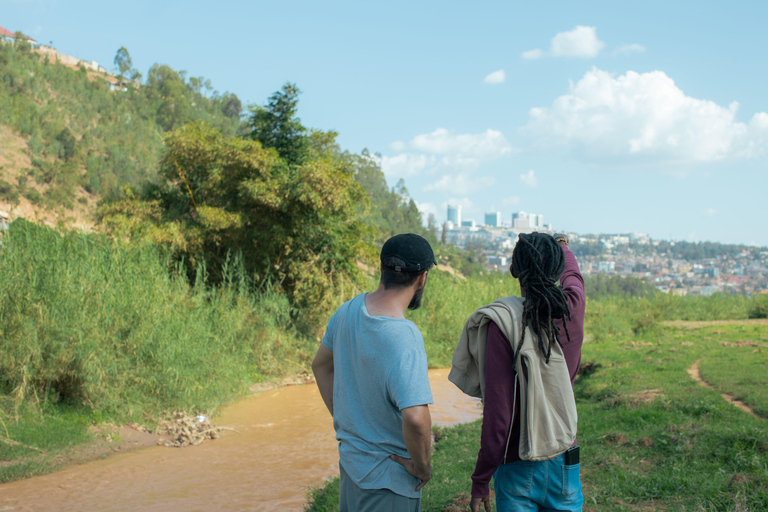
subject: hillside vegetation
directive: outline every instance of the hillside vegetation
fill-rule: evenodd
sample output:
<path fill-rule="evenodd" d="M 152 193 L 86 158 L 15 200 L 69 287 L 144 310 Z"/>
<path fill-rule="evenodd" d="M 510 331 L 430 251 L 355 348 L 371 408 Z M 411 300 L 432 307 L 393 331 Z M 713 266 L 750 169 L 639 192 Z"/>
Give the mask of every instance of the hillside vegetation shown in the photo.
<path fill-rule="evenodd" d="M 23 45 L 0 44 L 0 124 L 27 141 L 29 162 L 5 162 L 0 173 L 0 198 L 6 206 L 31 204 L 43 210 L 53 210 L 64 216 L 80 204 L 89 204 L 95 199 L 117 195 L 122 187 L 139 186 L 154 179 L 163 145 L 162 134 L 192 120 L 205 120 L 227 134 L 234 134 L 240 125 L 240 101 L 232 94 L 210 94 L 199 85 L 200 79 L 191 79 L 167 66 L 156 64 L 149 70 L 145 84 L 127 87 L 125 91 L 110 91 L 108 82 L 99 74 L 54 63 Z"/>

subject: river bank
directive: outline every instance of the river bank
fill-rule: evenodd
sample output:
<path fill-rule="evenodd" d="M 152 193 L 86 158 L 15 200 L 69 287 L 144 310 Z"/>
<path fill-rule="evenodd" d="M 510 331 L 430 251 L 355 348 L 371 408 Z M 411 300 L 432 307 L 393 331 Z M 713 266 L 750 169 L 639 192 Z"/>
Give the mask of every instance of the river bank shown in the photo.
<path fill-rule="evenodd" d="M 236 429 L 223 431 L 220 439 L 189 448 L 175 449 L 157 446 L 117 453 L 111 457 L 69 467 L 55 473 L 0 485 L 0 510 L 68 511 L 187 511 L 216 509 L 271 511 L 276 510 L 301 511 L 308 487 L 321 485 L 324 480 L 338 474 L 338 456 L 332 421 L 314 385 L 290 385 L 271 389 L 221 409 L 214 419 L 216 424 Z M 447 370 L 429 370 L 435 403 L 432 408 L 435 424 L 452 425 L 479 418 L 481 413 L 477 401 L 465 398 L 447 379 Z"/>

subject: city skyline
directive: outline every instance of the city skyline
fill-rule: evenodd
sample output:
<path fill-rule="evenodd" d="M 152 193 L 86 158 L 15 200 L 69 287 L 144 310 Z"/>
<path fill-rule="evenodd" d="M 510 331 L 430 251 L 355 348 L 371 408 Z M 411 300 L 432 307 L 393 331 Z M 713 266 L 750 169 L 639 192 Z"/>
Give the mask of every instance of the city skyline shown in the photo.
<path fill-rule="evenodd" d="M 302 89 L 298 114 L 305 126 L 338 132 L 341 148 L 357 153 L 366 148 L 378 156 L 390 187 L 402 178 L 421 211 L 442 220 L 448 203 L 463 205 L 462 216 L 480 221 L 490 210 L 540 212 L 558 229 L 592 233 L 644 231 L 659 239 L 768 245 L 768 210 L 761 192 L 767 188 L 768 100 L 763 91 L 767 70 L 760 51 L 768 42 L 762 21 L 768 17 L 768 4 L 755 2 L 726 5 L 655 1 L 619 6 L 605 2 L 516 5 L 498 1 L 472 6 L 457 2 L 394 3 L 386 10 L 368 4 L 298 2 L 289 14 L 281 5 L 226 1 L 213 11 L 204 2 L 133 2 L 128 10 L 117 5 L 80 1 L 61 4 L 54 0 L 4 0 L 0 25 L 10 30 L 21 30 L 43 44 L 52 42 L 59 51 L 112 69 L 115 53 L 122 45 L 130 50 L 134 66 L 144 74 L 155 62 L 211 79 L 216 90 L 234 92 L 247 104 L 262 104 L 288 80 Z M 190 37 L 209 33 L 218 37 Z"/>

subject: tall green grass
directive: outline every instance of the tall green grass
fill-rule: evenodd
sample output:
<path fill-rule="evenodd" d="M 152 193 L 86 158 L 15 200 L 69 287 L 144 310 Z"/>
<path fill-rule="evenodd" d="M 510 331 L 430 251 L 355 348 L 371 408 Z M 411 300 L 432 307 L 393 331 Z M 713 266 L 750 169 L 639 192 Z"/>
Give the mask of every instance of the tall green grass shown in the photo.
<path fill-rule="evenodd" d="M 2 410 L 17 412 L 21 403 L 72 405 L 86 407 L 91 413 L 118 420 L 148 416 L 174 409 L 210 410 L 242 393 L 253 381 L 306 366 L 315 343 L 295 334 L 290 324 L 290 306 L 284 296 L 267 291 L 254 297 L 236 261 L 226 270 L 228 278 L 222 287 L 210 288 L 199 282 L 191 287 L 184 276 L 175 271 L 169 256 L 150 244 L 131 245 L 92 234 L 63 234 L 19 219 L 12 224 L 0 253 L 0 388 Z"/>
<path fill-rule="evenodd" d="M 445 272 L 431 270 L 423 296 L 422 308 L 408 313 L 407 317 L 417 325 L 423 336 L 430 368 L 442 368 L 450 366 L 452 355 L 464 324 L 470 315 L 481 306 L 492 302 L 500 297 L 511 295 L 519 295 L 519 286 L 517 280 L 512 278 L 508 273 L 486 272 L 470 279 L 461 279 Z"/>
<path fill-rule="evenodd" d="M 740 295 L 715 294 L 709 297 L 687 296 L 675 296 L 657 293 L 647 297 L 602 297 L 593 300 L 588 296 L 585 323 L 585 334 L 588 339 L 599 341 L 636 336 L 642 333 L 656 331 L 665 321 L 678 320 L 701 321 L 735 319 L 748 319 L 764 302 L 764 297 L 748 297 Z M 407 313 L 407 317 L 416 323 L 423 335 L 430 366 L 436 368 L 449 366 L 454 349 L 465 322 L 476 309 L 501 297 L 520 294 L 519 282 L 506 272 L 489 272 L 464 280 L 445 272 L 431 270 L 423 298 L 422 309 Z"/>

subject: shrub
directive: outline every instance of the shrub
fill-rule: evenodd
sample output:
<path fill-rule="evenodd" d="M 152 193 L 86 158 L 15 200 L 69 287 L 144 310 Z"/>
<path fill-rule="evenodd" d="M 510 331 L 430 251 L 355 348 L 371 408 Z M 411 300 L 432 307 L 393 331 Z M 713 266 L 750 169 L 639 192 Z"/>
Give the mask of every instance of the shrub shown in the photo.
<path fill-rule="evenodd" d="M 748 311 L 748 318 L 753 319 L 763 319 L 768 318 L 768 296 L 763 295 L 763 296 L 753 299 Z"/>

